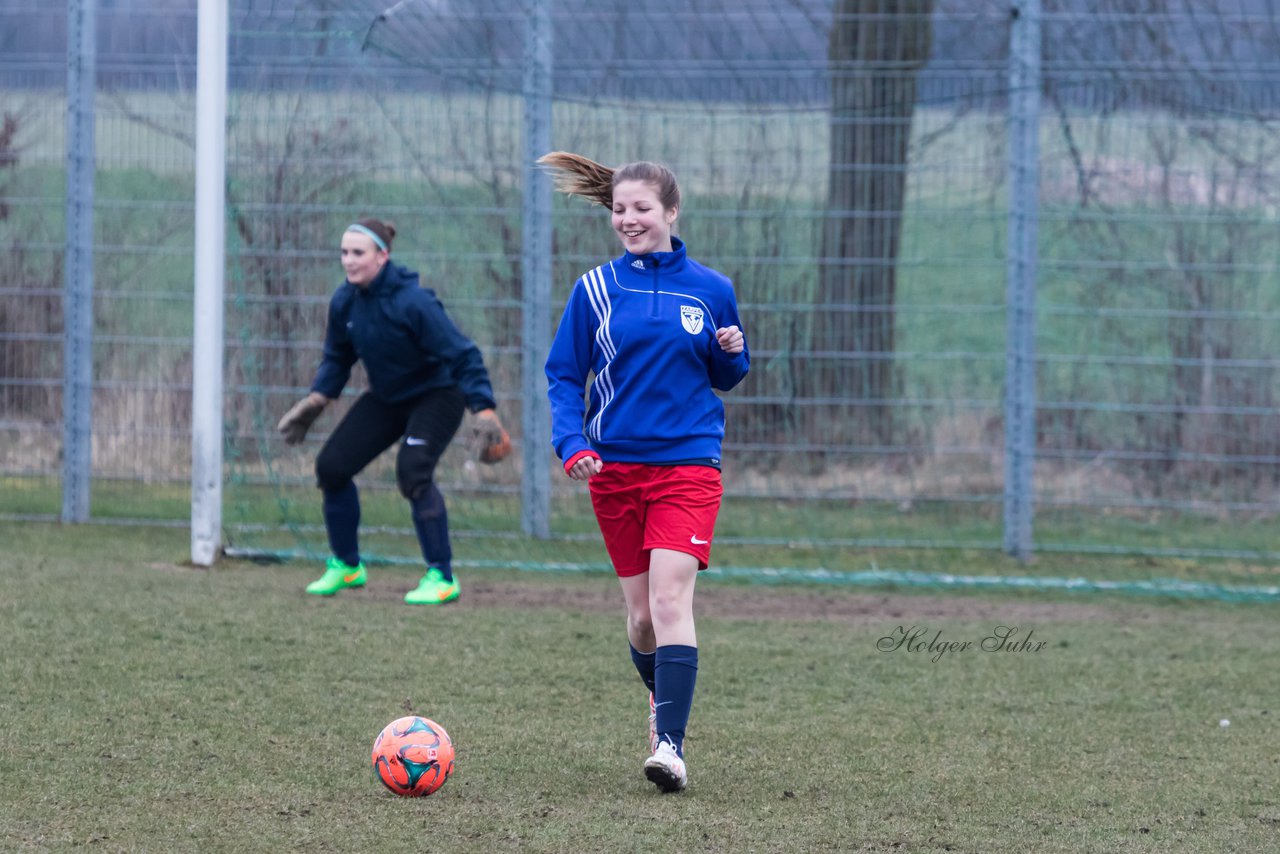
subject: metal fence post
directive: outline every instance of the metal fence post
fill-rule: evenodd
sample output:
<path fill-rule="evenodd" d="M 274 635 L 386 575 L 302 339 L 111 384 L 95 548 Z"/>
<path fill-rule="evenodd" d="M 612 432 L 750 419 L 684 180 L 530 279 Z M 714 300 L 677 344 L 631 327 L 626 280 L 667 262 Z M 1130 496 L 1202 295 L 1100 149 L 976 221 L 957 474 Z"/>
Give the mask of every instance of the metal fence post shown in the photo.
<path fill-rule="evenodd" d="M 1039 117 L 1041 74 L 1041 0 L 1015 0 L 1012 5 L 1009 68 L 1008 178 L 1009 189 L 1006 333 L 1004 518 L 1003 547 L 1006 552 L 1024 561 L 1032 555 L 1033 538 L 1036 389 L 1035 323 L 1039 186 Z"/>
<path fill-rule="evenodd" d="M 551 190 L 549 176 L 535 164 L 538 157 L 550 150 L 552 115 L 552 44 L 550 0 L 529 0 L 525 46 L 523 155 L 524 159 L 524 190 L 522 206 L 522 448 L 523 466 L 521 490 L 523 532 L 543 539 L 550 536 L 550 487 L 549 466 L 550 418 L 543 367 L 550 341 L 550 303 L 552 266 L 551 213 Z"/>
<path fill-rule="evenodd" d="M 198 22 L 195 215 L 194 326 L 193 360 L 191 554 L 194 564 L 208 566 L 215 562 L 221 547 L 222 493 L 225 248 L 225 167 L 229 14 L 227 0 L 201 0 L 198 7 Z"/>
<path fill-rule="evenodd" d="M 95 170 L 96 0 L 68 0 L 66 158 L 63 401 L 63 472 L 61 521 L 82 522 L 89 520 L 92 465 L 92 429 L 94 290 L 94 180 Z"/>

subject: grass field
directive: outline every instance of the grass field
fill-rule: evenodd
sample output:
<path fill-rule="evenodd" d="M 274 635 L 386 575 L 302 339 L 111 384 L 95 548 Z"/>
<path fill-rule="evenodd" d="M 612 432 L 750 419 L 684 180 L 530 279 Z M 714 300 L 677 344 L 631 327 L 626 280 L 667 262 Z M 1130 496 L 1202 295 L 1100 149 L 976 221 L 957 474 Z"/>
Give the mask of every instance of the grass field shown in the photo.
<path fill-rule="evenodd" d="M 641 775 L 645 696 L 627 658 L 617 584 L 607 575 L 468 571 L 460 603 L 441 610 L 412 609 L 399 601 L 416 573 L 409 567 L 377 567 L 366 590 L 317 601 L 300 592 L 317 567 L 228 561 L 207 572 L 186 566 L 186 530 L 0 523 L 10 559 L 0 574 L 0 623 L 5 625 L 0 730 L 0 849 L 423 851 L 1263 851 L 1280 846 L 1276 745 L 1280 692 L 1273 666 L 1280 649 L 1274 606 L 1055 595 L 944 596 L 702 581 L 699 594 L 700 679 L 688 745 L 691 789 L 662 797 Z M 458 748 L 457 772 L 439 793 L 423 800 L 397 800 L 372 779 L 368 748 L 383 724 L 412 711 L 448 726 Z M 984 651 L 979 645 L 1001 626 L 1016 627 L 1027 649 Z M 914 652 L 896 642 L 913 629 L 922 632 Z"/>
<path fill-rule="evenodd" d="M 824 569 L 843 574 L 885 567 L 905 571 L 1003 577 L 1085 578 L 1113 582 L 1151 581 L 1157 579 L 1248 587 L 1280 587 L 1280 569 L 1272 519 L 1262 516 L 1216 516 L 1163 513 L 1100 516 L 1086 508 L 1045 513 L 1035 526 L 1038 553 L 1026 564 L 1002 553 L 999 507 L 954 506 L 943 502 L 923 502 L 906 510 L 888 502 L 807 499 L 788 501 L 730 496 L 717 519 L 716 565 L 737 571 L 752 568 Z M 456 556 L 460 562 L 600 565 L 607 561 L 585 493 L 560 495 L 552 504 L 551 528 L 557 539 L 541 541 L 521 537 L 519 497 L 502 493 L 483 493 L 445 484 Z M 326 546 L 318 495 L 313 485 L 284 487 L 229 483 L 224 494 L 225 544 L 241 553 L 300 553 L 323 558 Z M 183 527 L 190 522 L 190 486 L 184 483 L 163 484 L 96 480 L 92 489 L 92 519 L 109 524 L 130 524 L 143 519 Z M 419 550 L 404 501 L 388 479 L 365 474 L 362 485 L 362 544 L 367 554 L 392 563 L 416 562 Z M 61 505 L 60 483 L 51 478 L 0 477 L 0 516 L 57 518 Z M 1196 549 L 1207 549 L 1203 560 L 1187 554 Z"/>

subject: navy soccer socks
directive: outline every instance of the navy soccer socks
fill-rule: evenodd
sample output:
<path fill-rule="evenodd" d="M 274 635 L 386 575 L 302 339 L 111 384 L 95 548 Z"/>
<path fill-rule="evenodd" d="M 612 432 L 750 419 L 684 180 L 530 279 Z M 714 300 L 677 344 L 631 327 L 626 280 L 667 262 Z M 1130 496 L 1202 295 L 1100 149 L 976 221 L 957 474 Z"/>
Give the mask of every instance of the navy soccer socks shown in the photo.
<path fill-rule="evenodd" d="M 344 487 L 335 491 L 324 491 L 322 505 L 323 514 L 332 554 L 350 567 L 357 567 L 360 563 L 358 540 L 358 529 L 360 518 L 360 507 L 358 490 L 353 481 L 348 481 Z"/>
<path fill-rule="evenodd" d="M 631 658 L 642 681 L 648 690 L 652 692 L 655 690 L 655 665 L 656 653 L 641 653 L 634 646 L 630 646 Z"/>
<path fill-rule="evenodd" d="M 411 500 L 412 518 L 424 559 L 429 566 L 438 568 L 445 582 L 452 582 L 451 560 L 452 556 L 448 525 L 448 515 L 443 496 L 435 485 L 431 484 L 428 488 Z"/>
<path fill-rule="evenodd" d="M 696 647 L 684 645 L 658 646 L 654 656 L 656 727 L 659 740 L 671 741 L 678 755 L 683 757 L 683 741 L 693 699 L 698 665 L 698 651 Z"/>

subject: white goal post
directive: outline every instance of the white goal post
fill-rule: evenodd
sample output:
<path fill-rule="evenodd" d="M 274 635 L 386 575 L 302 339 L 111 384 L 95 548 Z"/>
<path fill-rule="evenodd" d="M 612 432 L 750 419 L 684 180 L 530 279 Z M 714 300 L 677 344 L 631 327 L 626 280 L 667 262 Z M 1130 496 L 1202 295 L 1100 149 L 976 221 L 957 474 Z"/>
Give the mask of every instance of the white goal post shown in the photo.
<path fill-rule="evenodd" d="M 196 111 L 196 146 L 192 427 L 191 560 L 198 566 L 212 566 L 221 551 L 222 504 L 224 313 L 225 268 L 225 169 L 228 51 L 228 0 L 199 0 Z"/>

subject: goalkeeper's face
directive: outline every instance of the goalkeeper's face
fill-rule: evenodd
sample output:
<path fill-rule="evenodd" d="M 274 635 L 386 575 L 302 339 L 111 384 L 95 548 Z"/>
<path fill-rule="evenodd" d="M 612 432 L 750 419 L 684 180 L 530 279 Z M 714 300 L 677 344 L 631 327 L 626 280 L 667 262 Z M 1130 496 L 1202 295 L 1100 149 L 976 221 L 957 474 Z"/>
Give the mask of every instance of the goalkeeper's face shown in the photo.
<path fill-rule="evenodd" d="M 341 262 L 347 279 L 352 285 L 363 287 L 369 284 L 378 274 L 388 259 L 389 253 L 380 249 L 369 236 L 356 232 L 348 231 L 343 234 L 341 242 Z"/>

